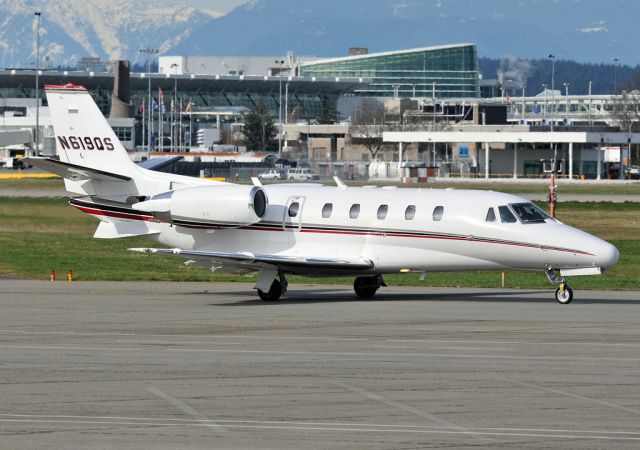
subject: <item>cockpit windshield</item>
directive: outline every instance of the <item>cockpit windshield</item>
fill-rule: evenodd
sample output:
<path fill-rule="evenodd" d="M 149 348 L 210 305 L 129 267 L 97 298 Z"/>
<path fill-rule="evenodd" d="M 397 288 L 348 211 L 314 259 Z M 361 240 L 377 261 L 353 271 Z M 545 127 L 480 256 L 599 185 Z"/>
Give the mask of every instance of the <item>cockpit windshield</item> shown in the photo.
<path fill-rule="evenodd" d="M 516 214 L 522 223 L 526 224 L 537 223 L 545 223 L 546 218 L 547 220 L 552 218 L 543 210 L 534 204 L 532 203 L 516 203 L 510 205 L 512 209 Z"/>

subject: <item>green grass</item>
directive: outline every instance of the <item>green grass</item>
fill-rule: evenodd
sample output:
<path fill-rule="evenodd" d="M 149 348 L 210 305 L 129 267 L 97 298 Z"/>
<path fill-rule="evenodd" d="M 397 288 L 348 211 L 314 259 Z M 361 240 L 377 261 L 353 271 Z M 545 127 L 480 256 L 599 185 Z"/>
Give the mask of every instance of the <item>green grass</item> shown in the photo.
<path fill-rule="evenodd" d="M 374 185 L 387 186 L 432 188 L 483 189 L 515 194 L 522 193 L 548 193 L 549 189 L 548 184 L 518 183 L 495 183 L 479 180 L 467 183 L 458 183 L 443 181 L 439 181 L 435 183 L 406 185 L 395 182 L 383 182 L 376 180 L 371 180 L 364 182 L 346 182 L 352 186 Z M 591 184 L 560 184 L 559 190 L 560 198 L 563 193 L 568 194 L 635 195 L 640 195 L 640 181 L 612 185 L 608 184 L 595 185 Z M 62 179 L 39 180 L 35 179 L 24 179 L 22 180 L 0 180 L 0 190 L 5 189 L 40 190 L 52 190 L 65 189 Z M 325 184 L 332 184 L 332 181 L 324 181 Z"/>
<path fill-rule="evenodd" d="M 60 178 L 54 178 L 50 179 L 24 179 L 10 180 L 0 179 L 0 191 L 3 189 L 38 190 L 64 190 L 64 181 Z"/>
<path fill-rule="evenodd" d="M 48 279 L 51 269 L 55 268 L 60 279 L 65 279 L 67 270 L 72 269 L 76 280 L 146 280 L 169 281 L 253 281 L 256 277 L 221 274 L 183 265 L 180 259 L 126 252 L 129 247 L 155 246 L 150 241 L 138 238 L 114 240 L 97 240 L 92 237 L 98 222 L 69 206 L 66 199 L 52 199 L 0 198 L 0 274 L 30 279 Z M 558 218 L 568 224 L 576 226 L 610 241 L 620 250 L 622 260 L 605 275 L 598 277 L 576 277 L 571 279 L 572 286 L 578 289 L 617 289 L 640 290 L 640 205 L 635 203 L 564 203 L 559 207 Z M 429 273 L 425 280 L 420 280 L 418 274 L 386 275 L 384 280 L 391 285 L 483 287 L 499 287 L 501 282 L 501 271 L 457 273 Z M 523 288 L 550 288 L 544 274 L 520 271 L 507 271 L 505 286 Z M 291 282 L 352 284 L 352 278 L 312 278 L 290 277 Z"/>

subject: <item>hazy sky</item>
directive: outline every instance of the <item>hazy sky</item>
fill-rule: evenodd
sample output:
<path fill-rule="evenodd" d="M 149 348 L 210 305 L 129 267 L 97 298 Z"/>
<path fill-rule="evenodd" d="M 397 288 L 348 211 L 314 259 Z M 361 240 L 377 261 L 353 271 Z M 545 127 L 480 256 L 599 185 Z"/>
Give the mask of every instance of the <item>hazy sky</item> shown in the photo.
<path fill-rule="evenodd" d="M 195 7 L 207 9 L 217 10 L 223 12 L 227 12 L 231 10 L 237 6 L 247 2 L 249 0 L 183 0 L 179 2 Z"/>

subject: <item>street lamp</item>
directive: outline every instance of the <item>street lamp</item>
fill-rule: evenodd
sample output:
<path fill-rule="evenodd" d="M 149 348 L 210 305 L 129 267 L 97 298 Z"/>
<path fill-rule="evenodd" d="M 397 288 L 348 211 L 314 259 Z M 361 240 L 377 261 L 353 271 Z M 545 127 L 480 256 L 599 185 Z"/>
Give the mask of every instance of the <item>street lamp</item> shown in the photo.
<path fill-rule="evenodd" d="M 570 103 L 569 100 L 569 94 L 568 89 L 570 85 L 571 84 L 567 82 L 563 83 L 563 84 L 565 88 L 566 103 L 565 120 L 567 123 L 568 125 L 568 119 Z"/>
<path fill-rule="evenodd" d="M 150 62 L 151 55 L 158 54 L 159 50 L 151 48 L 143 48 L 138 50 L 140 54 L 141 53 L 146 55 L 147 61 L 148 92 L 148 111 L 147 138 L 147 150 L 150 151 L 151 149 L 152 134 L 153 128 L 152 123 L 153 110 L 152 112 L 151 89 Z"/>
<path fill-rule="evenodd" d="M 619 57 L 613 57 L 612 60 L 614 64 L 614 90 L 613 94 L 615 95 L 617 92 L 617 70 L 620 59 Z"/>
<path fill-rule="evenodd" d="M 40 101 L 39 86 L 39 67 L 40 45 L 40 28 L 41 12 L 37 10 L 34 14 L 36 18 L 37 23 L 36 30 L 36 76 L 35 80 L 36 86 L 35 85 L 36 114 L 36 121 L 34 150 L 37 156 L 38 152 L 39 142 L 40 138 L 39 133 L 39 105 Z"/>

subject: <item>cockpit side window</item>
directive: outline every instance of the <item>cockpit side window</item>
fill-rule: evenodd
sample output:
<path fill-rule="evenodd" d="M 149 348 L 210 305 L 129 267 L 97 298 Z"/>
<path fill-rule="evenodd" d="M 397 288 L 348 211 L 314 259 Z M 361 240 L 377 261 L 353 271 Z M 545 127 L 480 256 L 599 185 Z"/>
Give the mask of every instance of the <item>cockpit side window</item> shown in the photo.
<path fill-rule="evenodd" d="M 514 223 L 518 221 L 511 211 L 508 206 L 504 205 L 498 207 L 500 218 L 502 223 Z"/>
<path fill-rule="evenodd" d="M 545 219 L 550 218 L 547 213 L 542 210 L 532 203 L 518 203 L 514 204 L 509 204 L 518 217 L 522 223 L 526 224 L 537 223 L 545 223 Z"/>
<path fill-rule="evenodd" d="M 490 207 L 488 211 L 486 217 L 486 222 L 494 222 L 496 221 L 496 217 L 495 213 L 494 208 Z"/>

